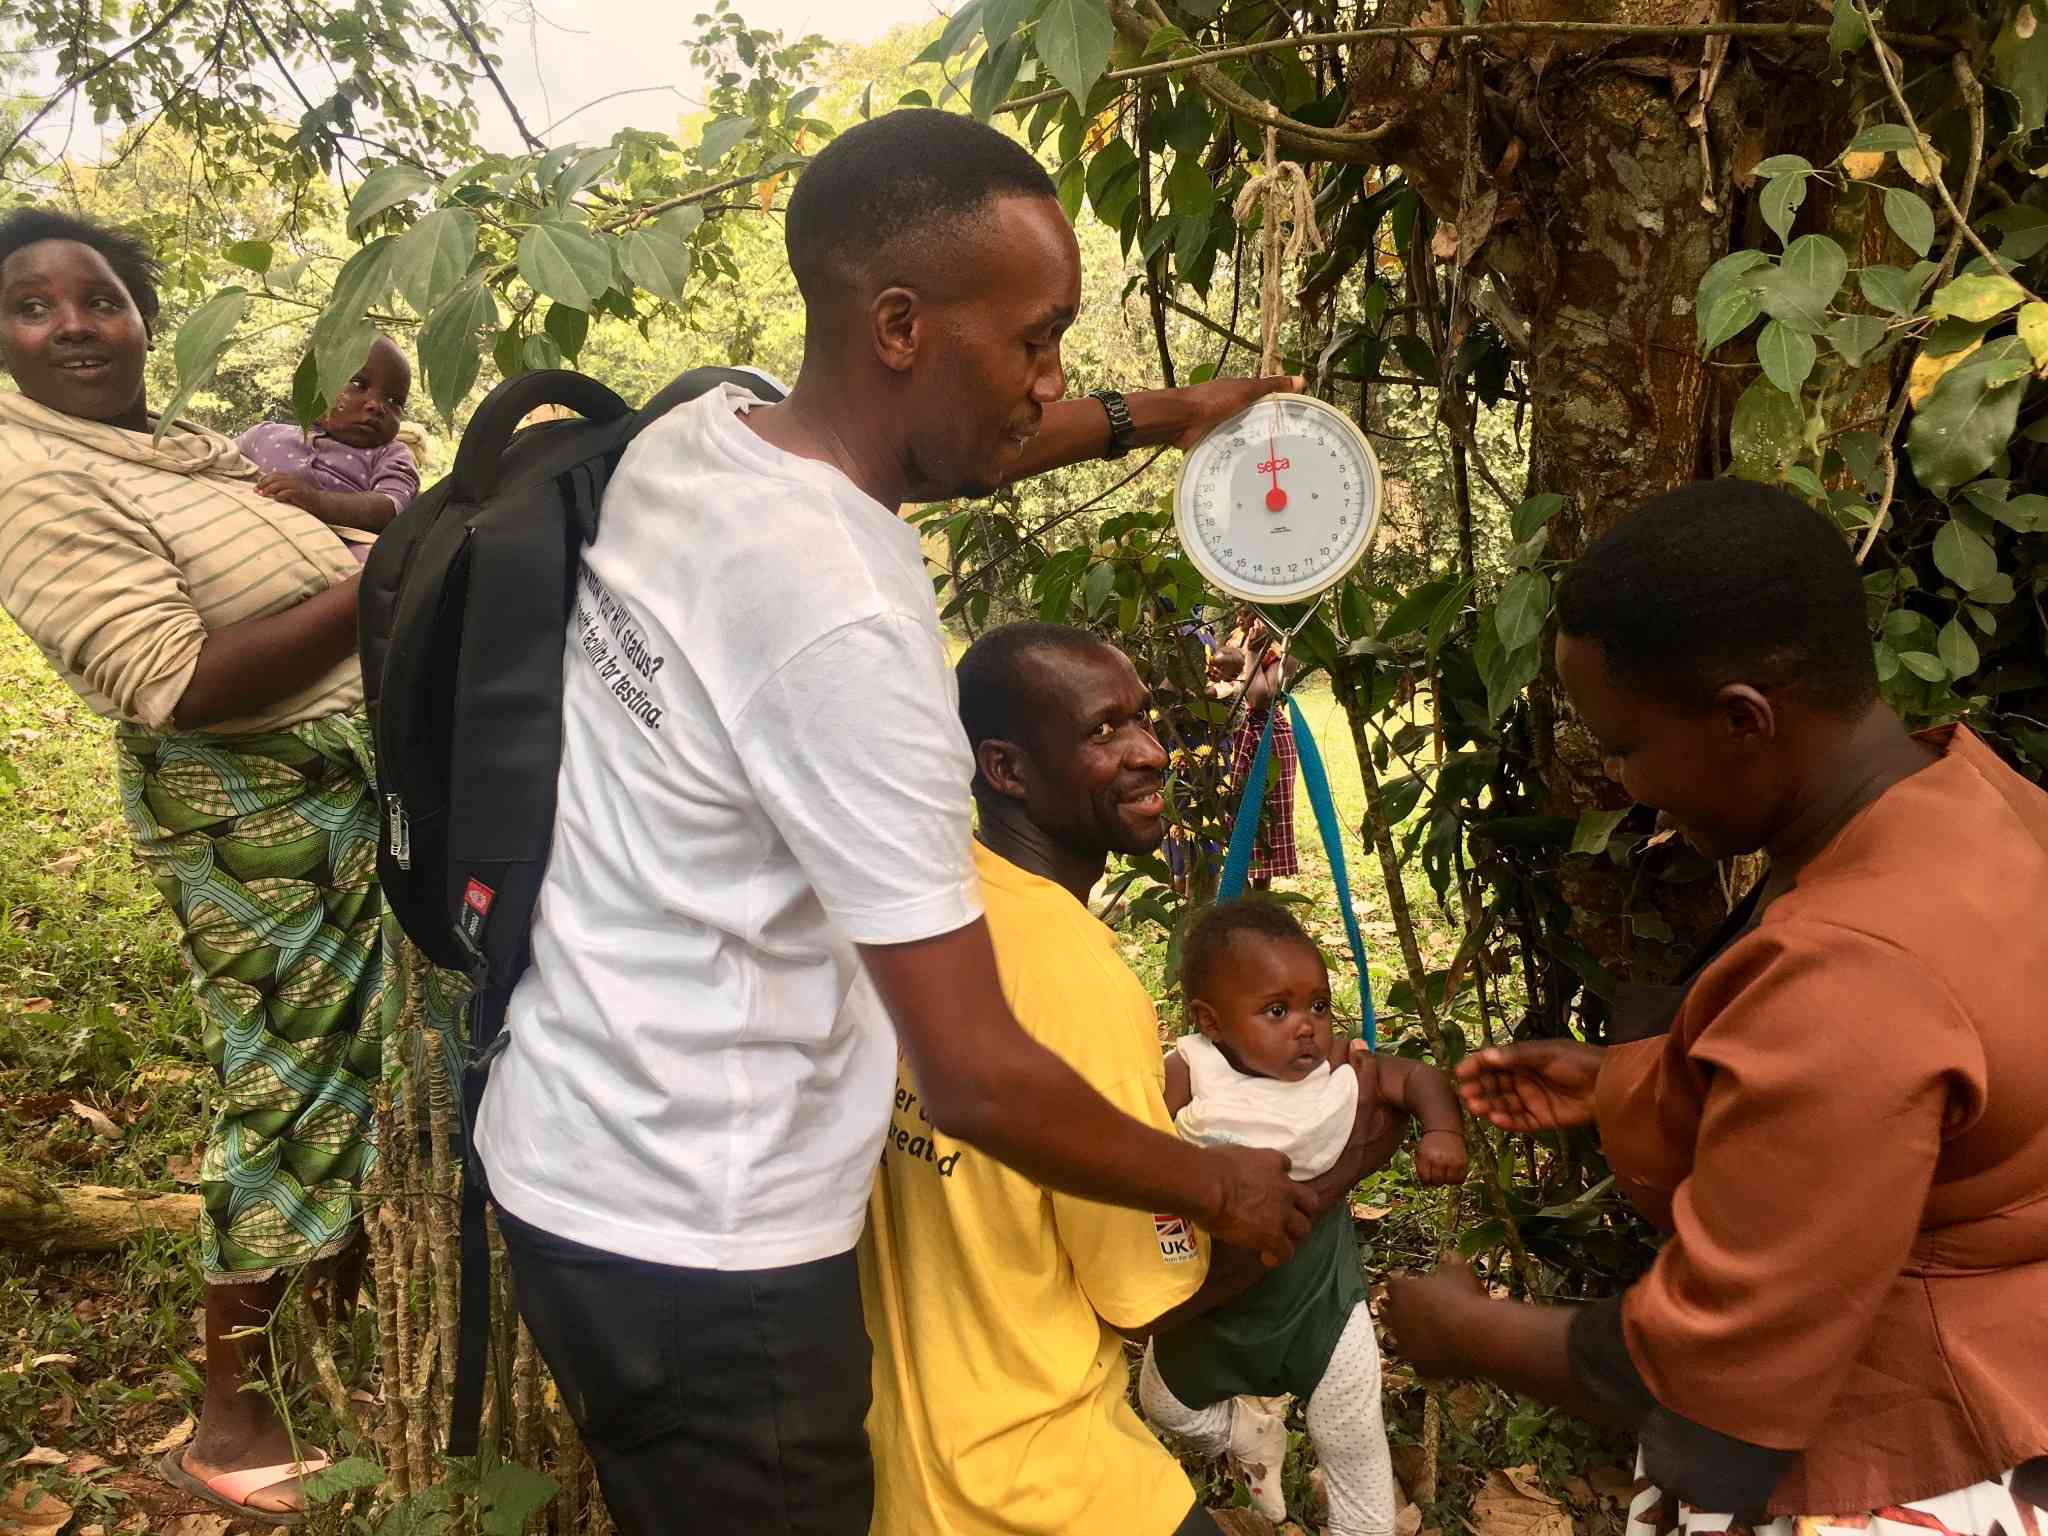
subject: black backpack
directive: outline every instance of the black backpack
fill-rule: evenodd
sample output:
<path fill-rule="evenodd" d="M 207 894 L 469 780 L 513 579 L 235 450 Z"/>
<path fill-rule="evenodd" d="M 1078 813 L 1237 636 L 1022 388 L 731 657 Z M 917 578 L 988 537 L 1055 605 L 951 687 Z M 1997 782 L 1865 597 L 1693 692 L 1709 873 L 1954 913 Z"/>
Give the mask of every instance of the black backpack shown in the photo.
<path fill-rule="evenodd" d="M 531 921 L 552 841 L 560 764 L 564 650 L 582 548 L 597 536 L 603 489 L 632 438 L 667 411 L 722 384 L 735 384 L 770 402 L 781 395 L 760 376 L 734 369 L 701 367 L 674 380 L 636 412 L 607 386 L 571 370 L 541 370 L 502 383 L 484 399 L 462 435 L 453 470 L 395 518 L 374 544 L 361 578 L 359 648 L 384 814 L 377 864 L 384 897 L 405 933 L 434 965 L 466 974 L 476 988 L 467 1007 L 469 1062 L 462 1087 L 464 1146 L 461 1319 L 448 1453 L 475 1455 L 489 1312 L 489 1259 L 483 1212 L 486 1191 L 470 1137 L 509 994 L 529 962 Z M 548 405 L 580 413 L 518 430 L 526 415 Z"/>

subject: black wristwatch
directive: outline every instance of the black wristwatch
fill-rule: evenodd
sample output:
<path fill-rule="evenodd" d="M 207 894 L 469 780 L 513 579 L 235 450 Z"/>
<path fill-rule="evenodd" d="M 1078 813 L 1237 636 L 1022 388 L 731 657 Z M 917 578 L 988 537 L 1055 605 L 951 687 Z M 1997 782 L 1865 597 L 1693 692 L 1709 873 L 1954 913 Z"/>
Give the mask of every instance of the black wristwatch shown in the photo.
<path fill-rule="evenodd" d="M 1090 391 L 1090 396 L 1101 403 L 1108 417 L 1111 430 L 1110 444 L 1101 456 L 1106 460 L 1119 459 L 1130 452 L 1134 441 L 1134 427 L 1124 396 L 1114 389 L 1102 388 Z"/>

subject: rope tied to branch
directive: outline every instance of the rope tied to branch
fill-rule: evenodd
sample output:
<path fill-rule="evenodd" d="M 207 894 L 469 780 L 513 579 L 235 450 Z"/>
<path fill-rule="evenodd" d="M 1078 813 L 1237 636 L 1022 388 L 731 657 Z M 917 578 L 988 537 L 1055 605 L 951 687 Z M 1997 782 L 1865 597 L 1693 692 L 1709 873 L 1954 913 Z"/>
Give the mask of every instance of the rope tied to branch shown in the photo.
<path fill-rule="evenodd" d="M 1241 227 L 1263 198 L 1260 377 L 1279 372 L 1279 328 L 1284 299 L 1282 287 L 1286 272 L 1298 263 L 1303 253 L 1321 251 L 1325 245 L 1315 218 L 1313 194 L 1306 175 L 1297 163 L 1277 159 L 1277 128 L 1269 124 L 1265 130 L 1264 169 L 1250 178 L 1236 200 L 1234 215 Z"/>

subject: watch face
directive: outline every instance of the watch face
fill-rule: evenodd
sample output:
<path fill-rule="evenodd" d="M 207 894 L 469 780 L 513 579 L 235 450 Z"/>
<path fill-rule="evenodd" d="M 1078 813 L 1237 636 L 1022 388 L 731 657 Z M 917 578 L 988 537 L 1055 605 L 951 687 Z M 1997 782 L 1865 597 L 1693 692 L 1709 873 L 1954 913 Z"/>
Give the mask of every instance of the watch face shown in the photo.
<path fill-rule="evenodd" d="M 1186 553 L 1209 581 L 1227 595 L 1254 602 L 1287 602 L 1309 597 L 1340 580 L 1366 552 L 1379 515 L 1381 480 L 1376 459 L 1364 436 L 1344 413 L 1310 396 L 1285 394 L 1266 397 L 1212 430 L 1186 455 L 1176 498 L 1176 526 Z"/>

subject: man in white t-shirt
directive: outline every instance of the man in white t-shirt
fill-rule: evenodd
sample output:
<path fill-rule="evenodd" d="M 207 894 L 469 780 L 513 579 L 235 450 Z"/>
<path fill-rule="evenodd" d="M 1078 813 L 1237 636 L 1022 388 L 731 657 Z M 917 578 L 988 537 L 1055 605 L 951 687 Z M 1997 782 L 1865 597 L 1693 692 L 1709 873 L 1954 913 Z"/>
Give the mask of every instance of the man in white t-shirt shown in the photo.
<path fill-rule="evenodd" d="M 566 654 L 560 799 L 552 854 L 533 925 L 533 964 L 511 998 L 477 1133 L 525 1317 L 596 1462 L 613 1520 L 630 1536 L 705 1518 L 745 1532 L 865 1532 L 873 1491 L 864 1428 L 870 1365 L 854 1254 L 889 1112 L 899 1045 L 937 1126 L 1056 1189 L 1194 1221 L 1278 1261 L 1307 1230 L 1307 1200 L 1276 1153 L 1191 1147 L 1121 1114 L 1018 1027 L 1003 1000 L 981 910 L 969 825 L 970 759 L 917 535 L 896 515 L 904 502 L 983 494 L 1026 473 L 1158 442 L 1183 445 L 1286 378 L 1064 402 L 1059 342 L 1080 304 L 1078 247 L 1043 168 L 1014 141 L 959 114 L 896 112 L 846 132 L 804 170 L 786 212 L 789 259 L 806 303 L 806 356 L 796 387 L 774 407 L 727 387 L 677 409 L 634 441 L 611 481 L 582 568 Z"/>

